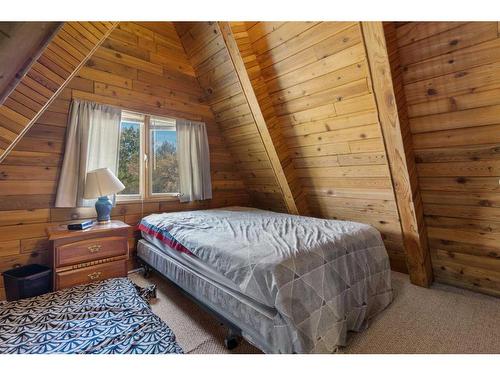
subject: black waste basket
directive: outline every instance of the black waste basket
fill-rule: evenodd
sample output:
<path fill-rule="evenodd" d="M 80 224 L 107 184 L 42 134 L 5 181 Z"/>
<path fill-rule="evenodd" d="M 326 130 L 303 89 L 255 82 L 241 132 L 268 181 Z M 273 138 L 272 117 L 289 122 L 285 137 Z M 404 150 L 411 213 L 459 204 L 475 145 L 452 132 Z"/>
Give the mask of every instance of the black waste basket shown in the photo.
<path fill-rule="evenodd" d="M 12 301 L 20 299 L 27 298 L 47 293 L 51 291 L 51 268 L 42 265 L 32 264 L 12 269 L 4 272 L 3 274 L 7 301 Z"/>

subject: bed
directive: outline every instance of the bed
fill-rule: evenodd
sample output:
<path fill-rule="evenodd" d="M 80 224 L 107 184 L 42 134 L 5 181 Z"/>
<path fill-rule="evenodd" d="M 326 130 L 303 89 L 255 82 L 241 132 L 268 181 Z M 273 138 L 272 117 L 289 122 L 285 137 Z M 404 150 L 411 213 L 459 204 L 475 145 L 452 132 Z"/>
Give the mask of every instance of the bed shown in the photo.
<path fill-rule="evenodd" d="M 179 286 L 193 298 L 239 329 L 243 337 L 266 353 L 331 353 L 346 345 L 349 331 L 360 331 L 366 328 L 370 319 L 385 308 L 392 300 L 389 260 L 379 232 L 371 226 L 353 222 L 330 220 L 284 214 L 244 207 L 230 207 L 220 209 L 154 214 L 143 218 L 139 226 L 143 238 L 138 243 L 138 255 L 140 259 Z"/>
<path fill-rule="evenodd" d="M 79 354 L 145 354 L 182 353 L 182 349 L 177 343 L 171 329 L 157 316 L 152 311 L 144 296 L 145 289 L 137 287 L 128 278 L 117 278 L 79 286 L 31 298 L 0 304 L 0 354 L 49 354 L 56 353 Z"/>

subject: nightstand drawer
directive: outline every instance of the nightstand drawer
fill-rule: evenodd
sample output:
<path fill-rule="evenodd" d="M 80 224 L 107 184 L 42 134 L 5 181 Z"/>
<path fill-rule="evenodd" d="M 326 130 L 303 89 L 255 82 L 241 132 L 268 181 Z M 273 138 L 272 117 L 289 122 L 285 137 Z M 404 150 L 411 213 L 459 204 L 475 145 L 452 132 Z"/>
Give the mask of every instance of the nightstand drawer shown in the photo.
<path fill-rule="evenodd" d="M 125 277 L 127 274 L 127 262 L 124 260 L 119 260 L 94 266 L 73 270 L 56 273 L 56 290 L 67 288 L 72 286 L 94 282 L 116 277 Z"/>
<path fill-rule="evenodd" d="M 99 238 L 74 242 L 59 246 L 55 250 L 55 266 L 58 267 L 66 266 L 75 264 L 127 254 L 128 248 L 127 238 L 123 237 L 103 237 Z"/>

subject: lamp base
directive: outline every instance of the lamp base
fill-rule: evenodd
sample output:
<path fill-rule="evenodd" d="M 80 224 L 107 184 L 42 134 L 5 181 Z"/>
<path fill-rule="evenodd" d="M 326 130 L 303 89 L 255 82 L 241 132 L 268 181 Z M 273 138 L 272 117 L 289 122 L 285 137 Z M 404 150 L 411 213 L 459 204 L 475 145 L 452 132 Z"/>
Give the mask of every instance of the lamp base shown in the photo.
<path fill-rule="evenodd" d="M 112 220 L 107 220 L 105 221 L 97 221 L 96 224 L 99 225 L 109 224 L 111 221 Z"/>
<path fill-rule="evenodd" d="M 110 222 L 110 215 L 112 207 L 112 203 L 110 199 L 106 196 L 101 196 L 103 197 L 99 197 L 95 204 L 95 208 L 97 213 L 97 224 L 106 224 Z"/>

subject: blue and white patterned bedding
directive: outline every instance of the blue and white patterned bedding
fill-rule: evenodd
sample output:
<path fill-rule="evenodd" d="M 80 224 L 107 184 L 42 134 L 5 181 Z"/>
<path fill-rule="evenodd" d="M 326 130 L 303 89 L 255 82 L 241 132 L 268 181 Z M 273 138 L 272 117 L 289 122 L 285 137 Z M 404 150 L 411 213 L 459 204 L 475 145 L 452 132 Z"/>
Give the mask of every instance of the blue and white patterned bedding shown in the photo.
<path fill-rule="evenodd" d="M 117 278 L 79 286 L 32 298 L 0 304 L 0 353 L 23 354 L 27 353 L 40 354 L 51 353 L 94 354 L 143 354 L 182 353 L 182 349 L 177 343 L 171 329 L 157 316 L 153 313 L 150 307 L 140 294 L 138 288 L 128 278 Z"/>

